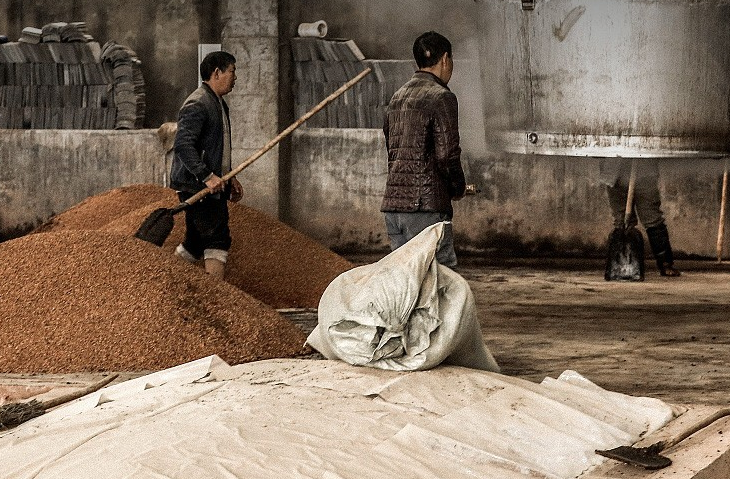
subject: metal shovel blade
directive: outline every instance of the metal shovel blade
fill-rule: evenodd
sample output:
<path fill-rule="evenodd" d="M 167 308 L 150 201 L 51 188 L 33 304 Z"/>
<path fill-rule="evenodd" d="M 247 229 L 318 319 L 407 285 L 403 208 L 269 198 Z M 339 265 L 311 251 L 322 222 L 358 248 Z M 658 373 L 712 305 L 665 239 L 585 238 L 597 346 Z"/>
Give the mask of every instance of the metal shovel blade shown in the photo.
<path fill-rule="evenodd" d="M 169 208 L 158 208 L 148 215 L 137 231 L 134 236 L 138 238 L 161 247 L 171 232 L 174 226 L 173 210 Z"/>
<path fill-rule="evenodd" d="M 644 281 L 644 241 L 643 236 L 639 230 L 634 227 L 626 229 L 617 229 L 612 232 L 609 238 L 608 255 L 604 276 L 606 281 Z"/>
<path fill-rule="evenodd" d="M 629 464 L 642 467 L 646 469 L 653 470 L 664 468 L 672 464 L 672 460 L 659 454 L 662 448 L 655 445 L 639 448 L 628 446 L 621 446 L 608 450 L 594 450 L 597 454 Z"/>

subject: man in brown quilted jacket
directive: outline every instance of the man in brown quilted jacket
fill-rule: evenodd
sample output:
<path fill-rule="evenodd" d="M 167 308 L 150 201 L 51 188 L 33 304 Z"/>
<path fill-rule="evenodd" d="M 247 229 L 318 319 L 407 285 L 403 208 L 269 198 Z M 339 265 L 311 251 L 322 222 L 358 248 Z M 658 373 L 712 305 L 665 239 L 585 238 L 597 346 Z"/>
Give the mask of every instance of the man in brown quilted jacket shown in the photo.
<path fill-rule="evenodd" d="M 392 96 L 385 116 L 383 129 L 388 153 L 388 176 L 381 210 L 384 214 L 392 251 L 397 249 L 430 225 L 445 221 L 444 235 L 436 255 L 438 263 L 453 268 L 457 265 L 451 222 L 453 215 L 452 200 L 460 200 L 465 192 L 465 178 L 460 159 L 461 149 L 459 144 L 458 105 L 456 97 L 447 86 L 453 71 L 452 49 L 449 40 L 432 30 L 421 35 L 414 42 L 413 53 L 419 71 Z"/>

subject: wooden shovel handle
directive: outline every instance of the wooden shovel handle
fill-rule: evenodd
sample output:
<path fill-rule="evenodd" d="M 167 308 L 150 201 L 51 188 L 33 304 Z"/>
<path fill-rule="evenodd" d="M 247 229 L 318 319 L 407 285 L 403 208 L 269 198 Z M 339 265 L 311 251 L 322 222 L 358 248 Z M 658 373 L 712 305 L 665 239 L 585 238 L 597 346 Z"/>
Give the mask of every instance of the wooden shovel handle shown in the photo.
<path fill-rule="evenodd" d="M 370 73 L 372 69 L 368 67 L 336 90 L 298 119 L 260 149 L 231 171 L 221 178 L 224 182 L 230 179 L 271 149 L 283 139 L 307 120 L 322 109 L 328 104 L 338 97 L 357 83 Z M 209 188 L 205 188 L 186 200 L 185 202 L 189 205 L 194 203 L 212 192 Z"/>
<path fill-rule="evenodd" d="M 631 168 L 625 209 L 624 222 L 624 228 L 628 228 L 629 221 L 633 208 L 635 189 L 637 169 L 637 159 L 633 157 L 631 164 Z"/>
<path fill-rule="evenodd" d="M 699 421 L 673 437 L 665 441 L 658 443 L 661 446 L 662 450 L 673 446 L 695 433 L 722 418 L 730 415 L 730 407 L 726 407 L 717 411 L 713 414 Z"/>
<path fill-rule="evenodd" d="M 722 262 L 722 254 L 724 239 L 724 235 L 726 210 L 728 179 L 728 163 L 730 158 L 725 158 L 722 186 L 721 199 L 720 211 L 716 249 L 718 262 Z"/>
<path fill-rule="evenodd" d="M 43 401 L 41 404 L 44 410 L 46 410 L 87 395 L 100 389 L 112 382 L 120 375 L 117 374 L 113 374 L 101 380 L 82 389 L 58 397 L 47 401 Z"/>

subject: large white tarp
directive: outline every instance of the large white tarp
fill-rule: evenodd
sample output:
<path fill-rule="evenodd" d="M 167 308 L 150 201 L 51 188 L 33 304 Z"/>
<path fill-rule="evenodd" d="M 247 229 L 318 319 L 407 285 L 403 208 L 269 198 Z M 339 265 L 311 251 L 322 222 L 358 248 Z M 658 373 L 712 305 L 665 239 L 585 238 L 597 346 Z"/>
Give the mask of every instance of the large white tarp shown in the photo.
<path fill-rule="evenodd" d="M 112 386 L 54 410 L 0 435 L 0 477 L 21 479 L 130 478 L 184 479 L 195 478 L 288 478 L 364 479 L 389 477 L 408 478 L 574 478 L 606 459 L 593 452 L 631 443 L 665 425 L 673 416 L 672 407 L 656 399 L 630 396 L 604 390 L 572 370 L 540 384 L 481 370 L 443 365 L 426 371 L 402 372 L 352 366 L 340 361 L 308 360 L 269 360 L 230 367 L 217 357 L 213 356 Z"/>

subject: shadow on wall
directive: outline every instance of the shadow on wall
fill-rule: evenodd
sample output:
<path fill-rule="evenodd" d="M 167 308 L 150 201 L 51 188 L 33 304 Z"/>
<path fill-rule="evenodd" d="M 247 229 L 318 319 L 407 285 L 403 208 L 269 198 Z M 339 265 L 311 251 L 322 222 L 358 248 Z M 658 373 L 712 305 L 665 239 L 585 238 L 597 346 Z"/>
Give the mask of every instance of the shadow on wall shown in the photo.
<path fill-rule="evenodd" d="M 606 244 L 600 245 L 586 241 L 581 236 L 573 236 L 565 239 L 549 236 L 540 236 L 534 239 L 526 241 L 518 235 L 494 230 L 481 231 L 477 239 L 471 239 L 459 233 L 455 233 L 455 249 L 460 256 L 476 256 L 487 255 L 495 257 L 520 257 L 527 258 L 531 257 L 548 258 L 604 258 L 606 254 Z"/>
<path fill-rule="evenodd" d="M 23 223 L 23 224 L 8 228 L 2 228 L 0 231 L 0 242 L 2 242 L 10 240 L 24 236 L 32 231 L 37 227 L 43 223 L 43 219 L 38 218 L 35 223 Z M 0 224 L 2 224 L 2 219 L 0 216 Z"/>
<path fill-rule="evenodd" d="M 356 232 L 352 232 L 349 236 L 343 232 L 336 233 L 337 245 L 330 248 L 335 252 L 343 256 L 367 254 L 378 255 L 384 256 L 390 252 L 388 242 L 387 233 L 383 227 L 382 231 L 369 231 L 366 236 L 362 237 Z M 343 239 L 345 236 L 348 236 L 352 239 Z"/>

